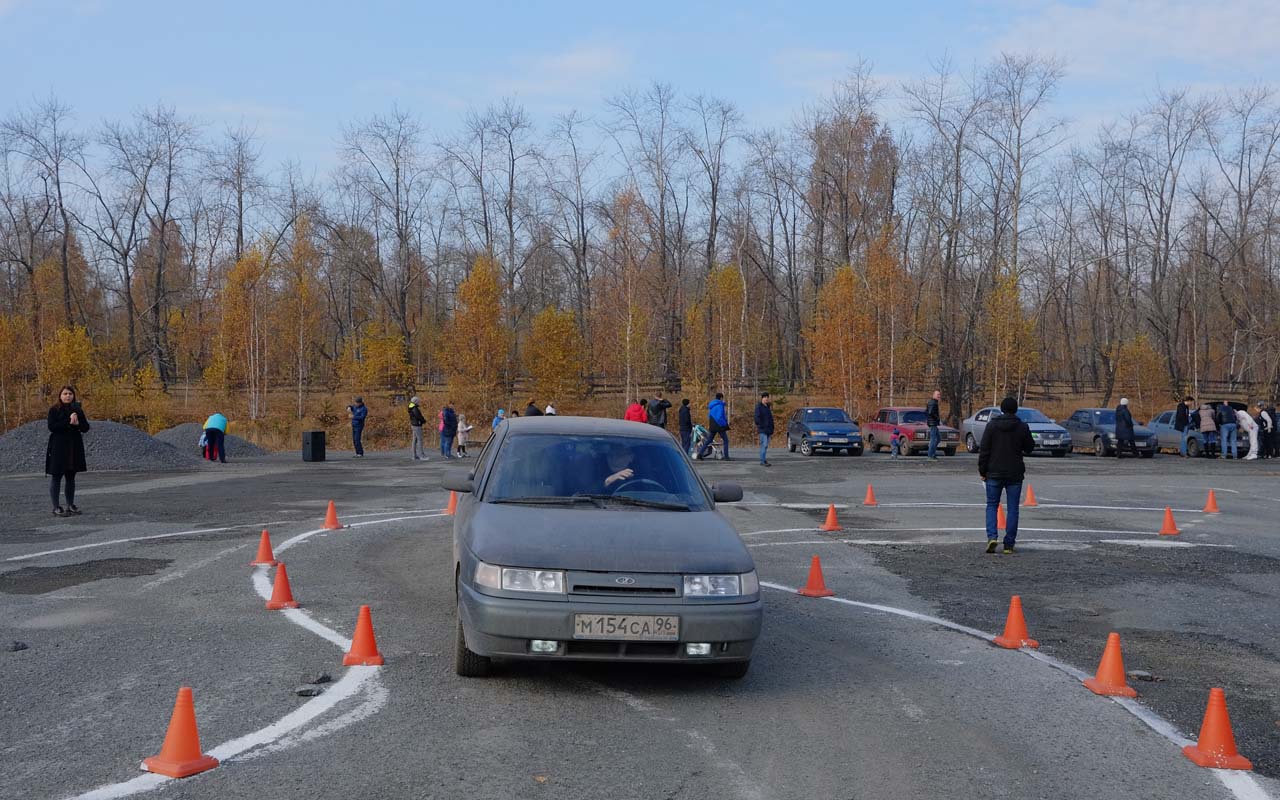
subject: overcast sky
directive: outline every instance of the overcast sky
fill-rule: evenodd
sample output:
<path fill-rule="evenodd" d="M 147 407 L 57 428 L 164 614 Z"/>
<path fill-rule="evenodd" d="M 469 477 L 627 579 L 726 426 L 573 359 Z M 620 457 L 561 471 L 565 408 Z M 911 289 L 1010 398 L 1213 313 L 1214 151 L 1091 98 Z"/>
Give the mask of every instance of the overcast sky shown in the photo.
<path fill-rule="evenodd" d="M 541 120 L 568 109 L 596 115 L 608 95 L 658 79 L 686 92 L 712 93 L 737 103 L 751 126 L 786 124 L 801 107 L 819 98 L 861 57 L 888 86 L 929 71 L 931 61 L 947 53 L 964 70 L 1002 50 L 1053 52 L 1066 60 L 1068 73 L 1055 107 L 1084 136 L 1099 122 L 1135 110 L 1157 87 L 1205 89 L 1269 81 L 1280 75 L 1280 0 L 1096 0 L 991 0 L 887 3 L 738 1 L 733 3 L 661 2 L 622 4 L 606 2 L 275 2 L 271 0 L 0 0 L 0 114 L 50 91 L 72 106 L 82 125 L 122 116 L 137 107 L 163 102 L 218 128 L 242 123 L 257 128 L 269 163 L 294 158 L 315 169 L 330 166 L 342 124 L 396 105 L 419 114 L 433 134 L 451 134 L 468 109 L 513 96 Z M 892 91 L 884 109 L 893 116 Z"/>

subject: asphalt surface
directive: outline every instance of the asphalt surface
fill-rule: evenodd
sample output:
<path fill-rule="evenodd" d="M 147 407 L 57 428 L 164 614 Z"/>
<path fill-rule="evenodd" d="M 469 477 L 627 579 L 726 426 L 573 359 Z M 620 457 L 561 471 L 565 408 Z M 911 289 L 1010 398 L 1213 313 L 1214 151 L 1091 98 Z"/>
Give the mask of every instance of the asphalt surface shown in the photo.
<path fill-rule="evenodd" d="M 102 786 L 103 796 L 122 796 L 141 758 L 158 753 L 178 686 L 193 686 L 203 750 L 230 754 L 215 771 L 161 786 L 164 797 L 789 798 L 1280 798 L 1280 712 L 1277 621 L 1280 557 L 1273 493 L 1280 464 L 1035 458 L 1028 473 L 1042 507 L 1023 511 L 1017 556 L 983 555 L 981 492 L 971 455 L 940 460 L 776 454 L 771 470 L 743 461 L 697 465 L 710 480 L 738 479 L 748 493 L 743 503 L 720 506 L 752 547 L 765 589 L 766 619 L 749 676 L 734 682 L 674 669 L 538 663 L 505 664 L 491 679 L 458 679 L 452 664 L 451 518 L 441 516 L 440 459 L 418 464 L 397 453 L 307 465 L 284 455 L 185 473 L 88 473 L 78 483 L 83 517 L 49 518 L 43 476 L 0 477 L 0 797 L 70 797 Z M 343 669 L 341 647 L 262 605 L 266 573 L 248 568 L 262 527 L 268 527 L 308 618 L 348 638 L 360 604 L 371 604 L 384 668 Z M 1196 768 L 1171 739 L 1195 737 L 1211 686 L 1225 687 L 1239 748 L 1257 767 L 1248 778 Z M 1133 682 L 1141 697 L 1128 705 L 1095 696 L 1079 685 L 1078 674 L 1092 672 L 1111 629 L 1123 636 L 1126 666 L 1159 679 Z M 1042 657 L 1002 650 L 950 624 L 998 634 L 1014 593 L 1020 594 Z M 802 585 L 814 553 L 839 600 L 812 600 L 785 590 Z M 330 498 L 349 529 L 315 534 Z M 816 529 L 828 502 L 840 503 L 841 533 Z M 1157 537 L 1164 505 L 1173 505 L 1182 535 Z M 323 672 L 332 677 L 317 698 L 293 693 Z M 1209 487 L 1217 487 L 1221 515 L 1197 514 Z M 869 481 L 881 505 L 860 506 Z"/>

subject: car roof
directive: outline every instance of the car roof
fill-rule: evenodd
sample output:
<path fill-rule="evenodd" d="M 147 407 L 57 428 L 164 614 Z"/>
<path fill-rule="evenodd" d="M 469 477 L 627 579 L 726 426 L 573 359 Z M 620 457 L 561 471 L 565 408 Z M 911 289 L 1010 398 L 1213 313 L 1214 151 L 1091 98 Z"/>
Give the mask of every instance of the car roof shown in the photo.
<path fill-rule="evenodd" d="M 925 411 L 925 407 L 915 406 L 885 406 L 887 407 L 882 407 L 878 410 L 885 411 Z"/>
<path fill-rule="evenodd" d="M 508 419 L 505 423 L 508 427 L 508 435 L 539 434 L 582 435 L 603 435 L 624 436 L 662 440 L 671 440 L 670 434 L 663 428 L 639 422 L 609 418 L 578 416 L 535 416 Z"/>

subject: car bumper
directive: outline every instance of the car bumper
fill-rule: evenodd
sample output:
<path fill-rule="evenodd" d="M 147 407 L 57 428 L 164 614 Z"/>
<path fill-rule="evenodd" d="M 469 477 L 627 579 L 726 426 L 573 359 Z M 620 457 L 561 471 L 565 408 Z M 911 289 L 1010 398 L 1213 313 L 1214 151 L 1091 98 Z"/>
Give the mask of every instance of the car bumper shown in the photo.
<path fill-rule="evenodd" d="M 575 599 L 565 602 L 496 597 L 480 593 L 462 584 L 459 596 L 459 608 L 468 648 L 479 655 L 502 658 L 523 659 L 705 663 L 748 660 L 761 627 L 763 605 L 759 599 L 743 603 L 655 604 L 596 603 Z M 678 615 L 680 619 L 679 640 L 674 642 L 645 641 L 575 640 L 573 636 L 574 614 Z M 711 656 L 687 656 L 683 644 L 687 642 L 709 642 L 713 644 Z M 560 647 L 553 653 L 531 653 L 529 641 L 534 639 L 558 641 Z"/>
<path fill-rule="evenodd" d="M 810 447 L 815 450 L 838 449 L 862 449 L 863 443 L 861 439 L 854 440 L 852 439 L 842 442 L 835 442 L 827 440 L 823 440 L 809 439 Z"/>

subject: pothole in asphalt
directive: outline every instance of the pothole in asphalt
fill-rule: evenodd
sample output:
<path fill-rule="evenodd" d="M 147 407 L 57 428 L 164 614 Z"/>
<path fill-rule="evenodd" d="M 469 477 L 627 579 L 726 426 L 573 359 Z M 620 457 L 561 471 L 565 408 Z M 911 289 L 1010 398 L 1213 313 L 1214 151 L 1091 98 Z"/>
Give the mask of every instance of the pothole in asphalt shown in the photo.
<path fill-rule="evenodd" d="M 170 559 L 113 558 L 51 567 L 27 567 L 0 574 L 0 593 L 29 595 L 42 594 L 103 579 L 140 577 L 154 574 L 172 563 Z"/>

